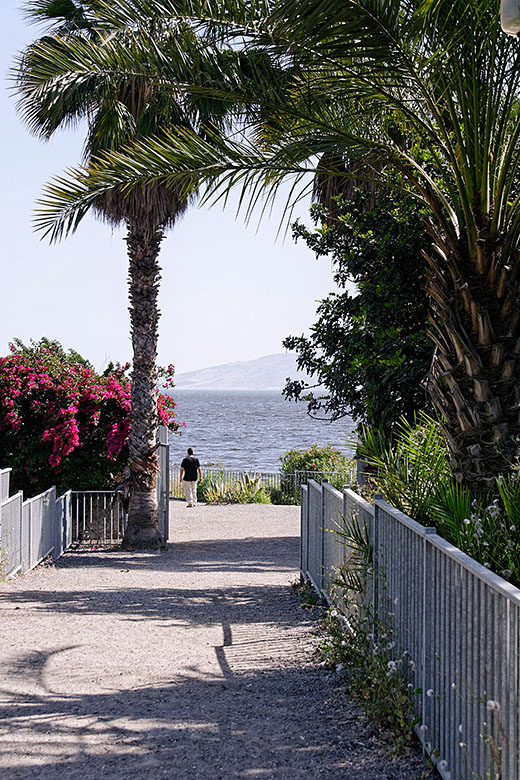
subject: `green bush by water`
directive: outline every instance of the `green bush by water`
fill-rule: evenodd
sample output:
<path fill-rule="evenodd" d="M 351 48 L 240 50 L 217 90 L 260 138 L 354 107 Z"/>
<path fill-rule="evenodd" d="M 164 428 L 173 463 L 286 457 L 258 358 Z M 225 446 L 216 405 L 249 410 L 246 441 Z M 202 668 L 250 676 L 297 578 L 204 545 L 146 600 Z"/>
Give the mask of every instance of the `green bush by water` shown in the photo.
<path fill-rule="evenodd" d="M 301 484 L 305 483 L 309 477 L 318 480 L 327 479 L 333 487 L 341 490 L 344 485 L 355 485 L 356 461 L 344 455 L 329 444 L 322 447 L 315 444 L 305 450 L 290 450 L 285 452 L 281 459 L 281 483 L 278 497 L 284 499 L 279 503 L 290 503 L 299 504 Z"/>

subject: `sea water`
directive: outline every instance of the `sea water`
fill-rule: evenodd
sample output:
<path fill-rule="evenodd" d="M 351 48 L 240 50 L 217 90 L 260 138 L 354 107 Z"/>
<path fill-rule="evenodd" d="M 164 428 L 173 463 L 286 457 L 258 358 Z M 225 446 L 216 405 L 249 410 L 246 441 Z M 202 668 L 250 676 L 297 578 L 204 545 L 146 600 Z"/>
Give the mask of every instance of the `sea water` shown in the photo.
<path fill-rule="evenodd" d="M 296 403 L 285 400 L 279 391 L 230 391 L 173 389 L 172 394 L 177 404 L 176 419 L 181 424 L 180 433 L 170 435 L 170 460 L 172 464 L 178 465 L 186 453 L 187 448 L 192 447 L 202 465 L 217 465 L 232 469 L 272 472 L 279 470 L 281 456 L 288 449 L 305 449 L 314 444 L 322 446 L 329 443 L 346 455 L 352 455 L 353 449 L 350 439 L 353 434 L 354 424 L 350 418 L 343 418 L 333 423 L 311 418 L 307 413 L 307 406 L 304 402 Z"/>

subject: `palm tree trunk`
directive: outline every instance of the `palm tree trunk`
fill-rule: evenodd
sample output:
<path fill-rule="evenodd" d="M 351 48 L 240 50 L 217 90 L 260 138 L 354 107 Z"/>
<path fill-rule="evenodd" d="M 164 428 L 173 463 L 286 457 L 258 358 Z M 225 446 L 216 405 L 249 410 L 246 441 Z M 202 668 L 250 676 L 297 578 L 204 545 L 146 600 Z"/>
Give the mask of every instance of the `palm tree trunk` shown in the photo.
<path fill-rule="evenodd" d="M 432 304 L 431 335 L 436 347 L 429 385 L 432 399 L 441 416 L 451 455 L 451 466 L 456 480 L 476 493 L 485 494 L 494 488 L 496 475 L 509 473 L 515 468 L 520 430 L 520 388 L 519 384 L 520 326 L 518 271 L 520 267 L 518 252 L 509 250 L 501 238 L 490 234 L 483 218 L 480 225 L 476 259 L 469 258 L 463 240 L 459 246 L 450 246 L 430 223 L 428 228 L 435 241 L 436 252 L 427 258 L 430 268 L 428 288 Z"/>
<path fill-rule="evenodd" d="M 160 280 L 160 268 L 157 260 L 163 233 L 158 227 L 138 220 L 128 220 L 127 249 L 129 260 L 129 276 L 130 310 L 133 357 L 131 404 L 129 483 L 130 493 L 128 523 L 122 545 L 127 548 L 162 548 L 164 543 L 158 527 L 158 510 L 156 489 L 158 466 L 157 444 L 158 410 L 157 369 L 156 365 L 159 311 L 157 305 L 158 288 Z"/>

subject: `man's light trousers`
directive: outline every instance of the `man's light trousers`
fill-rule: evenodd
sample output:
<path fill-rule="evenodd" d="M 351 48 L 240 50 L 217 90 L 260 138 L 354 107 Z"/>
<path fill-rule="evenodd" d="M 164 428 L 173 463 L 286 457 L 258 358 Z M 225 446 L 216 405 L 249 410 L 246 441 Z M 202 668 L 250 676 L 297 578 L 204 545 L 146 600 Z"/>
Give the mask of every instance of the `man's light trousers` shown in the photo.
<path fill-rule="evenodd" d="M 197 502 L 197 481 L 191 481 L 183 480 L 184 495 L 188 505 L 195 505 Z"/>

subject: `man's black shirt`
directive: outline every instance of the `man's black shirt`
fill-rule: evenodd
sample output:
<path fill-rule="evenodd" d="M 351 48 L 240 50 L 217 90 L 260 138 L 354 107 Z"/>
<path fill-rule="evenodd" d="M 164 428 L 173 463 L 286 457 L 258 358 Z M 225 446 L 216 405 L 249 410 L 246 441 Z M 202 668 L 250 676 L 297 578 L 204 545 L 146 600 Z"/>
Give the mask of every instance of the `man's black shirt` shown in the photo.
<path fill-rule="evenodd" d="M 181 466 L 184 470 L 183 481 L 197 481 L 198 471 L 200 467 L 199 459 L 192 455 L 193 456 L 188 456 L 183 459 Z"/>

